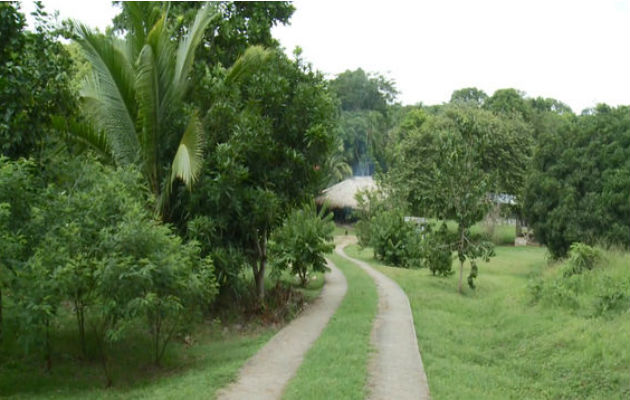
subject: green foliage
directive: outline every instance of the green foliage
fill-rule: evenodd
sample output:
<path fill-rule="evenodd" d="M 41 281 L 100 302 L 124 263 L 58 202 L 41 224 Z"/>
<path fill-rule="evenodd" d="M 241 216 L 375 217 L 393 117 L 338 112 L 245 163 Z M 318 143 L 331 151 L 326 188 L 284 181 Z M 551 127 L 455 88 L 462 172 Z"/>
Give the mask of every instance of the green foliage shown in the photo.
<path fill-rule="evenodd" d="M 453 241 L 445 223 L 440 224 L 440 227 L 436 230 L 434 224 L 424 224 L 424 231 L 422 232 L 421 253 L 424 265 L 430 270 L 433 275 L 442 276 L 446 277 L 452 274 L 452 253 L 451 244 Z"/>
<path fill-rule="evenodd" d="M 622 253 L 595 248 L 576 242 L 572 247 L 570 258 L 564 262 L 552 264 L 550 268 L 531 278 L 528 287 L 532 303 L 539 303 L 547 307 L 562 308 L 574 314 L 590 317 L 611 317 L 627 309 L 627 305 L 630 300 L 630 280 L 625 271 L 627 262 L 626 255 Z"/>
<path fill-rule="evenodd" d="M 567 277 L 575 274 L 579 274 L 587 270 L 591 270 L 601 261 L 602 255 L 597 249 L 582 243 L 576 242 L 571 245 L 569 262 L 570 268 L 564 270 L 563 273 L 565 277 Z"/>
<path fill-rule="evenodd" d="M 233 2 L 222 1 L 211 4 L 220 16 L 212 21 L 211 28 L 205 32 L 196 57 L 199 62 L 194 73 L 203 71 L 202 66 L 220 64 L 224 66 L 232 65 L 245 51 L 249 46 L 258 45 L 266 47 L 277 47 L 278 43 L 272 36 L 271 29 L 278 24 L 287 24 L 295 9 L 291 2 Z M 173 23 L 173 32 L 179 40 L 185 34 L 187 25 L 191 24 L 198 10 L 203 6 L 203 2 L 179 2 L 167 3 L 167 7 L 163 2 L 155 2 L 149 7 L 139 8 L 131 2 L 119 2 L 122 6 L 122 12 L 113 19 L 114 30 L 118 32 L 134 30 L 134 22 L 130 15 L 139 11 L 158 18 L 168 6 L 168 13 L 175 16 Z"/>
<path fill-rule="evenodd" d="M 387 140 L 387 134 L 392 124 L 389 111 L 397 93 L 393 82 L 378 74 L 367 74 L 360 68 L 354 71 L 347 70 L 330 81 L 331 90 L 336 94 L 340 101 L 341 112 L 337 135 L 343 141 L 344 155 L 344 161 L 353 168 L 354 172 L 361 175 L 372 174 L 374 170 L 374 164 L 378 163 L 381 169 L 386 169 L 384 151 Z"/>
<path fill-rule="evenodd" d="M 291 209 L 307 200 L 319 190 L 327 177 L 323 166 L 334 144 L 332 134 L 335 115 L 335 102 L 327 91 L 323 77 L 300 59 L 290 60 L 280 50 L 270 53 L 270 59 L 255 72 L 239 81 L 230 81 L 223 78 L 229 72 L 219 68 L 202 83 L 208 90 L 213 105 L 206 118 L 208 130 L 213 135 L 208 135 L 208 153 L 198 187 L 191 195 L 190 214 L 193 218 L 200 216 L 208 217 L 206 225 L 210 240 L 202 242 L 205 252 L 214 246 L 235 249 L 244 256 L 253 270 L 259 297 L 264 297 L 264 274 L 267 256 L 267 241 L 271 232 Z M 228 269 L 232 271 L 242 266 L 241 262 L 232 264 Z"/>
<path fill-rule="evenodd" d="M 309 271 L 318 272 L 325 272 L 327 268 L 324 254 L 330 253 L 334 248 L 333 237 L 334 225 L 331 214 L 323 207 L 318 213 L 313 202 L 300 209 L 292 211 L 281 226 L 272 232 L 269 245 L 269 254 L 274 270 L 282 271 L 290 268 L 292 274 L 299 276 L 300 282 L 303 287 L 308 283 Z"/>
<path fill-rule="evenodd" d="M 126 19 L 133 28 L 128 30 L 124 42 L 114 37 L 101 35 L 80 24 L 75 27 L 77 39 L 92 67 L 93 73 L 83 89 L 84 111 L 99 132 L 105 133 L 94 141 L 92 131 L 82 129 L 69 132 L 103 152 L 110 151 L 118 165 L 135 164 L 142 172 L 150 189 L 159 201 L 160 215 L 170 220 L 170 197 L 173 183 L 179 179 L 189 188 L 198 177 L 203 163 L 204 128 L 197 111 L 184 106 L 192 85 L 191 74 L 197 49 L 202 42 L 206 28 L 215 17 L 210 4 L 199 9 L 186 32 L 176 44 L 172 40 L 172 29 L 165 15 L 155 12 L 154 4 L 146 3 L 129 3 L 124 6 Z M 227 76 L 232 73 L 242 78 L 256 65 L 241 59 Z M 244 58 L 260 61 L 263 50 L 245 52 Z"/>
<path fill-rule="evenodd" d="M 527 147 L 528 137 L 522 133 L 528 129 L 518 120 L 504 118 L 475 107 L 465 106 L 448 106 L 435 116 L 410 114 L 410 118 L 402 126 L 409 130 L 398 134 L 402 139 L 393 150 L 391 155 L 392 165 L 385 180 L 410 206 L 413 214 L 445 220 L 452 219 L 458 224 L 457 237 L 453 249 L 457 251 L 460 264 L 460 278 L 462 274 L 463 263 L 467 259 L 471 261 L 471 269 L 468 279 L 469 286 L 474 287 L 473 281 L 477 274 L 476 257 L 487 258 L 493 254 L 489 243 L 475 241 L 470 234 L 470 228 L 484 217 L 490 208 L 491 202 L 490 193 L 515 190 L 521 184 L 528 160 L 527 153 L 521 150 Z"/>
<path fill-rule="evenodd" d="M 485 104 L 489 97 L 484 91 L 474 87 L 468 87 L 470 88 L 465 88 L 454 91 L 451 96 L 450 101 L 451 104 L 469 105 L 470 106 L 481 107 Z"/>
<path fill-rule="evenodd" d="M 361 247 L 372 247 L 376 258 L 383 261 L 388 265 L 407 268 L 429 268 L 434 275 L 447 276 L 452 273 L 451 266 L 452 262 L 451 249 L 452 236 L 448 231 L 445 223 L 439 229 L 435 230 L 435 224 L 414 220 L 407 220 L 402 208 L 393 204 L 392 198 L 384 199 L 383 194 L 377 191 L 359 194 L 358 198 L 360 206 L 359 219 L 356 225 L 356 233 Z"/>
<path fill-rule="evenodd" d="M 52 140 L 48 135 L 51 131 L 51 116 L 58 114 L 72 116 L 76 105 L 76 95 L 73 91 L 70 84 L 73 68 L 72 61 L 63 44 L 58 41 L 59 32 L 55 30 L 41 2 L 36 2 L 35 18 L 37 27 L 34 32 L 25 31 L 25 17 L 19 10 L 19 2 L 1 2 L 0 8 L 0 154 L 15 159 L 39 154 L 44 146 Z"/>
<path fill-rule="evenodd" d="M 178 236 L 174 235 L 167 226 L 161 225 L 139 213 L 129 215 L 110 230 L 103 234 L 102 245 L 108 256 L 101 264 L 95 273 L 98 283 L 97 290 L 107 301 L 102 306 L 105 317 L 113 320 L 140 317 L 145 319 L 151 333 L 154 360 L 157 365 L 162 358 L 167 345 L 174 334 L 202 310 L 207 308 L 217 292 L 212 262 L 209 258 L 199 258 L 199 246 L 194 242 L 183 244 Z M 107 334 L 111 340 L 118 340 L 118 335 L 122 333 L 116 326 L 110 326 Z"/>
<path fill-rule="evenodd" d="M 590 114 L 578 116 L 575 122 L 561 125 L 557 129 L 542 133 L 538 139 L 533 161 L 532 171 L 527 181 L 524 202 L 525 213 L 539 242 L 546 245 L 555 258 L 564 257 L 573 242 L 581 242 L 591 245 L 598 243 L 627 246 L 630 233 L 630 204 L 627 200 L 630 196 L 630 187 L 626 184 L 630 179 L 630 159 L 626 156 L 630 151 L 630 126 L 629 109 L 626 105 L 615 108 L 600 105 Z"/>
<path fill-rule="evenodd" d="M 29 351 L 42 350 L 51 368 L 53 351 L 50 339 L 67 304 L 71 305 L 77 326 L 78 344 L 84 357 L 93 357 L 87 351 L 87 332 L 89 326 L 97 339 L 100 355 L 106 361 L 107 348 L 113 343 L 125 340 L 130 326 L 144 318 L 151 333 L 154 362 L 159 363 L 171 338 L 210 305 L 217 292 L 212 261 L 201 256 L 197 242 L 183 242 L 170 228 L 155 221 L 147 210 L 148 194 L 144 188 L 141 175 L 132 168 L 113 169 L 85 159 L 63 160 L 49 170 L 55 184 L 38 185 L 33 164 L 27 161 L 10 161 L 0 158 L 0 235 L 4 238 L 1 268 L 2 289 L 7 289 L 11 299 L 12 311 L 18 321 L 19 339 Z M 27 185 L 25 192 L 15 192 L 22 185 Z M 11 226 L 14 220 L 23 226 Z"/>

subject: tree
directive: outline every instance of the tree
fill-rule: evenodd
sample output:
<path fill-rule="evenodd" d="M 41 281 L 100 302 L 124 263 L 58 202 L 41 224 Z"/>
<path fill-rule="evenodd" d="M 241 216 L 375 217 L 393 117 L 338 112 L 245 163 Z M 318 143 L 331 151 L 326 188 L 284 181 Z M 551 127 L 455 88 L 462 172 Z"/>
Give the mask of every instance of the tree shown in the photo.
<path fill-rule="evenodd" d="M 152 4 L 130 3 L 125 5 L 132 29 L 128 31 L 125 42 L 96 33 L 81 24 L 76 26 L 77 39 L 94 71 L 83 91 L 84 111 L 96 129 L 81 129 L 81 124 L 70 125 L 71 133 L 96 148 L 102 154 L 111 155 L 117 165 L 134 164 L 141 170 L 152 193 L 158 200 L 159 211 L 163 218 L 169 219 L 169 202 L 173 184 L 178 178 L 189 188 L 199 175 L 202 164 L 203 126 L 197 110 L 185 106 L 184 102 L 191 87 L 190 72 L 194 62 L 195 51 L 201 42 L 205 29 L 216 15 L 211 12 L 211 6 L 207 5 L 199 10 L 191 26 L 186 29 L 186 35 L 174 47 L 165 15 L 152 13 Z M 236 79 L 261 62 L 266 54 L 261 48 L 252 48 L 233 65 L 225 79 Z"/>
<path fill-rule="evenodd" d="M 19 2 L 1 2 L 0 7 L 0 153 L 15 160 L 20 157 L 39 156 L 43 148 L 50 142 L 51 118 L 58 114 L 71 116 L 76 106 L 76 95 L 72 89 L 70 83 L 73 67 L 69 54 L 58 40 L 59 32 L 53 29 L 41 2 L 36 2 L 35 18 L 36 22 L 35 32 L 25 31 L 25 17 L 19 10 Z"/>
<path fill-rule="evenodd" d="M 533 227 L 537 239 L 547 247 L 554 258 L 564 257 L 573 242 L 613 244 L 627 246 L 627 238 L 630 233 L 630 207 L 628 200 L 630 193 L 627 183 L 630 178 L 630 162 L 627 155 L 630 150 L 630 125 L 628 105 L 612 108 L 602 104 L 597 106 L 592 114 L 582 115 L 574 120 L 570 119 L 553 129 L 541 132 L 535 149 L 532 170 L 526 182 L 524 209 L 526 216 Z"/>
<path fill-rule="evenodd" d="M 40 184 L 34 173 L 35 163 L 22 159 L 12 161 L 0 155 L 0 342 L 2 341 L 3 321 L 3 291 L 14 286 L 17 275 L 28 255 L 29 244 L 34 238 L 32 232 L 27 228 L 31 217 L 31 208 L 35 201 Z"/>
<path fill-rule="evenodd" d="M 511 88 L 506 89 L 499 89 L 495 91 L 493 95 L 484 102 L 483 108 L 498 114 L 521 117 L 525 121 L 529 121 L 531 117 L 531 110 L 530 105 L 525 99 L 525 93 L 521 91 Z"/>
<path fill-rule="evenodd" d="M 299 275 L 301 286 L 305 287 L 308 282 L 309 271 L 318 272 L 324 272 L 328 269 L 324 254 L 329 253 L 334 249 L 333 237 L 334 225 L 331 214 L 323 207 L 318 213 L 314 203 L 310 203 L 304 207 L 291 212 L 280 227 L 273 231 L 270 240 L 269 250 L 274 270 L 282 271 L 290 268 L 292 274 Z"/>
<path fill-rule="evenodd" d="M 282 1 L 269 2 L 255 1 L 249 2 L 235 1 L 213 2 L 215 10 L 220 16 L 211 22 L 210 28 L 205 31 L 196 55 L 197 64 L 193 73 L 197 82 L 203 75 L 205 67 L 220 64 L 225 67 L 232 65 L 250 46 L 261 46 L 267 48 L 274 48 L 278 46 L 278 42 L 272 37 L 271 28 L 279 24 L 287 24 L 295 9 L 291 3 Z M 153 2 L 152 6 L 143 9 L 146 14 L 160 15 L 167 7 L 169 14 L 178 16 L 173 22 L 173 32 L 176 39 L 181 40 L 186 33 L 188 25 L 192 23 L 198 10 L 204 5 L 200 2 Z M 114 2 L 121 5 L 123 11 L 113 19 L 114 31 L 121 33 L 133 29 L 133 20 L 129 14 L 134 12 L 133 5 L 129 2 Z"/>
<path fill-rule="evenodd" d="M 213 135 L 208 137 L 208 154 L 205 168 L 196 191 L 191 194 L 190 214 L 192 218 L 207 218 L 206 223 L 195 223 L 197 229 L 201 225 L 213 228 L 205 230 L 209 239 L 203 244 L 212 243 L 216 247 L 236 249 L 252 268 L 258 299 L 264 300 L 264 281 L 267 259 L 267 243 L 270 234 L 290 210 L 307 200 L 321 188 L 326 177 L 322 167 L 334 144 L 332 135 L 336 112 L 336 104 L 328 92 L 323 77 L 300 59 L 290 60 L 280 51 L 274 51 L 270 60 L 257 72 L 234 84 L 213 86 L 212 108 L 206 119 Z"/>
<path fill-rule="evenodd" d="M 482 107 L 489 98 L 487 94 L 483 91 L 477 88 L 473 87 L 468 87 L 470 88 L 465 88 L 454 91 L 451 96 L 450 103 L 453 104 L 467 105 L 471 106 Z"/>
<path fill-rule="evenodd" d="M 406 199 L 415 215 L 437 218 L 441 220 L 454 220 L 458 225 L 455 247 L 460 264 L 459 277 L 459 291 L 462 292 L 463 262 L 468 259 L 471 265 L 471 271 L 468 277 L 468 285 L 474 289 L 474 279 L 477 275 L 476 259 L 480 257 L 486 259 L 493 254 L 490 244 L 485 242 L 475 242 L 470 234 L 470 227 L 482 219 L 488 210 L 491 202 L 490 194 L 512 186 L 522 174 L 528 160 L 518 149 L 522 144 L 520 132 L 523 127 L 512 120 L 496 116 L 489 112 L 471 107 L 445 107 L 439 115 L 429 117 L 418 127 L 404 135 L 403 141 L 396 146 L 393 160 L 396 160 L 387 176 L 388 183 Z"/>

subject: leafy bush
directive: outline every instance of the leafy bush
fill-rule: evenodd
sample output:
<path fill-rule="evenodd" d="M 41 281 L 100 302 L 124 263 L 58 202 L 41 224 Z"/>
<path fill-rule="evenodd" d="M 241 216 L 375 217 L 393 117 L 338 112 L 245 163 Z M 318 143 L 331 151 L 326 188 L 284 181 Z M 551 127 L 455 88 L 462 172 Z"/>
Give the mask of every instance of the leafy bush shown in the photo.
<path fill-rule="evenodd" d="M 334 247 L 332 234 L 334 230 L 333 216 L 323 208 L 318 213 L 313 202 L 301 209 L 295 210 L 288 215 L 282 226 L 278 228 L 272 233 L 269 245 L 271 263 L 276 272 L 290 268 L 292 273 L 299 276 L 301 285 L 305 286 L 308 281 L 308 271 L 325 272 L 327 268 L 324 254 L 331 252 Z"/>
<path fill-rule="evenodd" d="M 568 266 L 563 271 L 564 276 L 568 277 L 572 275 L 579 274 L 586 270 L 592 270 L 601 259 L 601 252 L 595 248 L 579 242 L 571 244 L 570 251 L 570 256 Z"/>

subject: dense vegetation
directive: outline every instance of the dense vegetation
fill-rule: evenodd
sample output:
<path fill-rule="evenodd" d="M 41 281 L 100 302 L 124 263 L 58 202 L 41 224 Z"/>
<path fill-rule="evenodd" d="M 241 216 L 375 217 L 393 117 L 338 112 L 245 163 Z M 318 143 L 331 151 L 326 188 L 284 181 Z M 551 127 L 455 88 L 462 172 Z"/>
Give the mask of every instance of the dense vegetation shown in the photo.
<path fill-rule="evenodd" d="M 515 234 L 547 246 L 553 258 L 563 258 L 573 242 L 628 248 L 630 232 L 630 187 L 626 184 L 630 175 L 630 120 L 628 106 L 612 108 L 603 103 L 576 116 L 568 106 L 554 99 L 528 98 L 523 93 L 513 89 L 497 90 L 491 97 L 475 87 L 454 91 L 450 103 L 437 106 L 412 106 L 398 112 L 400 121 L 389 133 L 387 152 L 387 172 L 378 176 L 382 192 L 380 198 L 364 198 L 370 212 L 361 212 L 358 232 L 362 244 L 374 247 L 377 257 L 393 265 L 410 266 L 429 266 L 447 276 L 451 271 L 447 258 L 453 250 L 460 262 L 460 292 L 463 264 L 470 260 L 469 286 L 473 287 L 478 270 L 475 258 L 486 259 L 493 254 L 490 242 L 494 233 L 480 235 L 471 231 L 473 226 L 498 215 L 516 221 Z M 403 221 L 404 214 L 457 224 L 456 235 L 448 235 L 440 225 Z M 431 242 L 435 252 L 422 251 L 422 241 Z M 530 226 L 524 233 L 523 225 Z"/>
<path fill-rule="evenodd" d="M 258 313 L 259 317 L 281 322 L 303 303 L 302 291 L 290 296 L 294 283 L 282 271 L 289 266 L 301 274 L 303 287 L 314 272 L 323 271 L 322 252 L 330 251 L 331 229 L 307 202 L 325 183 L 327 169 L 322 168 L 334 143 L 331 134 L 337 106 L 322 76 L 299 58 L 288 59 L 268 33 L 274 24 L 287 22 L 294 9 L 289 3 L 215 4 L 177 4 L 171 9 L 162 3 L 124 3 L 112 32 L 102 34 L 78 23 L 65 23 L 62 30 L 53 29 L 40 3 L 36 32 L 27 31 L 17 3 L 0 4 L 2 32 L 0 95 L 3 113 L 0 173 L 0 340 L 1 368 L 6 359 L 44 360 L 48 371 L 69 357 L 99 364 L 108 386 L 120 377 L 121 348 L 142 344 L 148 351 L 136 352 L 136 362 L 162 363 L 173 339 L 183 340 L 202 328 L 198 323 L 216 317 L 218 293 L 231 305 L 230 312 Z M 277 265 L 273 297 L 264 301 L 268 241 L 273 232 L 278 252 L 289 264 Z M 302 234 L 304 244 L 290 242 L 286 232 L 304 221 L 313 222 Z M 74 41 L 66 46 L 56 39 L 63 33 Z M 302 261 L 304 246 L 314 245 L 312 254 Z M 66 346 L 59 338 L 72 335 L 74 346 Z M 252 266 L 254 277 L 247 275 L 246 267 Z"/>

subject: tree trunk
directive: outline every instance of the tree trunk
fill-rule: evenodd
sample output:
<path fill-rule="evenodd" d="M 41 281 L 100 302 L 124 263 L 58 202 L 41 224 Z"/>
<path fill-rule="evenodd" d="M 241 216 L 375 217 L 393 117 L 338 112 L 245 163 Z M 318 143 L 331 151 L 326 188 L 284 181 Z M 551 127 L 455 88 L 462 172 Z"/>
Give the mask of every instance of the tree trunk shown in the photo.
<path fill-rule="evenodd" d="M 84 312 L 85 314 L 84 308 L 79 301 L 75 301 L 75 310 L 77 321 L 81 348 L 83 356 L 87 359 L 87 351 L 85 335 L 85 321 Z"/>
<path fill-rule="evenodd" d="M 460 260 L 459 280 L 458 287 L 458 291 L 461 295 L 463 292 L 462 293 L 463 288 L 462 286 L 463 278 L 463 261 Z"/>
<path fill-rule="evenodd" d="M 52 357 L 51 353 L 50 334 L 49 330 L 50 331 L 49 327 L 50 323 L 49 319 L 47 319 L 45 325 L 46 326 L 45 333 L 45 354 L 46 368 L 47 372 L 50 372 L 52 368 Z"/>
<path fill-rule="evenodd" d="M 520 217 L 518 216 L 516 217 L 515 236 L 517 237 L 521 237 L 522 235 L 522 222 Z"/>
<path fill-rule="evenodd" d="M 459 234 L 458 253 L 458 257 L 460 264 L 458 291 L 461 295 L 463 292 L 463 267 L 465 259 L 464 252 L 465 239 L 464 232 L 464 228 L 460 227 L 458 228 Z"/>
<path fill-rule="evenodd" d="M 263 304 L 265 292 L 264 281 L 266 265 L 266 260 L 262 259 L 260 261 L 258 270 L 255 274 L 256 291 L 258 299 L 261 305 Z"/>
<path fill-rule="evenodd" d="M 267 231 L 263 229 L 262 235 L 256 242 L 258 253 L 258 267 L 257 269 L 254 263 L 254 275 L 256 287 L 257 296 L 260 304 L 262 306 L 264 301 L 264 297 L 265 291 L 264 282 L 266 265 L 267 257 Z"/>

